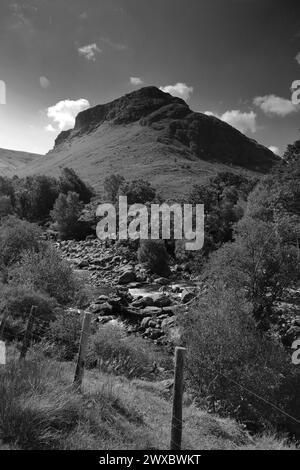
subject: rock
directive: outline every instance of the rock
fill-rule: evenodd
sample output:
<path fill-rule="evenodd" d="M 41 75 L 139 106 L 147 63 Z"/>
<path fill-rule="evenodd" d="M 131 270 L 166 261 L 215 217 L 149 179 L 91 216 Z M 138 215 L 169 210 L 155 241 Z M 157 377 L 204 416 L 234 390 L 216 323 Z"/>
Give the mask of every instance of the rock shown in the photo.
<path fill-rule="evenodd" d="M 159 285 L 164 286 L 169 284 L 169 280 L 167 278 L 161 277 L 156 279 L 155 278 L 154 283 Z"/>
<path fill-rule="evenodd" d="M 95 302 L 96 304 L 100 304 L 106 302 L 110 301 L 109 300 L 109 297 L 105 295 L 100 295 Z"/>
<path fill-rule="evenodd" d="M 90 311 L 95 314 L 101 314 L 105 315 L 113 312 L 113 307 L 107 302 L 103 302 L 105 303 L 97 304 L 96 304 L 90 307 Z"/>
<path fill-rule="evenodd" d="M 105 324 L 115 319 L 114 318 L 113 316 L 101 316 L 96 319 L 96 322 L 100 324 Z"/>
<path fill-rule="evenodd" d="M 185 304 L 192 300 L 195 296 L 195 294 L 194 293 L 190 291 L 184 290 L 181 295 L 181 299 L 184 304 Z"/>
<path fill-rule="evenodd" d="M 148 325 L 151 320 L 151 317 L 147 317 L 143 318 L 143 319 L 141 323 L 141 327 L 142 329 L 146 329 Z"/>
<path fill-rule="evenodd" d="M 82 260 L 78 263 L 77 267 L 82 269 L 83 268 L 89 267 L 89 262 L 86 260 Z"/>
<path fill-rule="evenodd" d="M 155 328 L 148 328 L 145 332 L 145 334 L 144 335 L 154 340 L 155 340 L 163 336 L 163 332 L 159 329 Z"/>
<path fill-rule="evenodd" d="M 141 311 L 141 314 L 144 316 L 142 317 L 151 316 L 156 316 L 162 313 L 162 309 L 158 307 L 147 307 Z"/>
<path fill-rule="evenodd" d="M 123 285 L 131 283 L 136 281 L 136 276 L 134 272 L 132 271 L 126 271 L 122 274 L 121 274 L 118 280 L 118 284 Z"/>
<path fill-rule="evenodd" d="M 171 306 L 167 307 L 163 307 L 162 311 L 164 311 L 162 312 L 169 316 L 173 316 L 174 314 L 174 306 Z"/>

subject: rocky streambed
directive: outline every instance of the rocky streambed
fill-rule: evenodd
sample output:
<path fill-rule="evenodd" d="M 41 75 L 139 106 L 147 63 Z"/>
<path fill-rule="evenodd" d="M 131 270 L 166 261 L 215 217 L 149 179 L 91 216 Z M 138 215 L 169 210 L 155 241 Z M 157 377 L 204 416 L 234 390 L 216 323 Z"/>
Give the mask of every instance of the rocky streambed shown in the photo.
<path fill-rule="evenodd" d="M 159 344 L 175 344 L 180 342 L 180 332 L 178 324 L 178 319 L 185 311 L 199 293 L 200 286 L 197 278 L 193 279 L 184 264 L 171 265 L 171 275 L 167 278 L 151 274 L 143 265 L 137 263 L 134 254 L 129 250 L 116 244 L 102 242 L 96 239 L 77 242 L 73 241 L 65 241 L 55 244 L 63 257 L 70 262 L 74 269 L 91 288 L 93 300 L 87 309 L 94 317 L 94 321 L 101 325 L 120 320 L 129 333 L 137 333 Z"/>

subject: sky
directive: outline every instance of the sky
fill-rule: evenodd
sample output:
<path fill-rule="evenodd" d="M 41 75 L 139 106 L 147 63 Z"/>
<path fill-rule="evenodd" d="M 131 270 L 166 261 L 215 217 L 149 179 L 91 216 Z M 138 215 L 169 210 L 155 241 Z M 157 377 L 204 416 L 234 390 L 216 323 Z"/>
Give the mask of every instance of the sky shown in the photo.
<path fill-rule="evenodd" d="M 291 84 L 300 78 L 300 0 L 50 0 L 32 0 L 20 1 L 0 0 L 0 147 L 44 154 L 51 149 L 59 132 L 73 127 L 76 114 L 87 107 L 110 101 L 143 86 L 154 85 L 187 101 L 192 110 L 215 115 L 281 155 L 288 144 L 299 138 L 300 105 L 292 104 Z"/>

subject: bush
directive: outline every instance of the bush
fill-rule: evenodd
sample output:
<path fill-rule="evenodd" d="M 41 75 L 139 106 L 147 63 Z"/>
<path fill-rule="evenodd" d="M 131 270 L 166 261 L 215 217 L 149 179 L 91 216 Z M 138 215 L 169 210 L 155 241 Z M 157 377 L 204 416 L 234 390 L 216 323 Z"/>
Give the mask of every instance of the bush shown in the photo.
<path fill-rule="evenodd" d="M 4 330 L 4 337 L 8 340 L 22 339 L 24 335 L 28 318 L 32 307 L 36 307 L 34 314 L 37 321 L 35 322 L 33 331 L 35 339 L 39 339 L 43 336 L 48 323 L 52 320 L 57 312 L 57 304 L 55 300 L 43 293 L 29 289 L 27 286 L 6 286 L 1 287 L 0 294 L 0 307 L 2 311 L 8 314 L 6 318 Z"/>
<path fill-rule="evenodd" d="M 53 211 L 51 213 L 52 218 L 56 222 L 60 235 L 62 239 L 74 238 L 78 238 L 80 235 L 80 227 L 79 218 L 81 214 L 83 207 L 83 203 L 79 199 L 79 194 L 70 191 L 67 195 L 63 194 L 60 194 L 54 205 Z"/>
<path fill-rule="evenodd" d="M 139 262 L 145 264 L 151 271 L 151 272 L 161 276 L 169 276 L 170 272 L 169 265 L 169 258 L 168 254 L 166 250 L 164 241 L 160 240 L 140 240 L 140 246 L 138 252 L 138 256 Z"/>
<path fill-rule="evenodd" d="M 141 377 L 150 377 L 153 370 L 154 363 L 157 359 L 157 355 L 152 351 L 149 344 L 142 338 L 132 336 L 128 337 L 126 333 L 121 327 L 114 325 L 105 325 L 91 338 L 87 362 L 90 367 L 94 367 L 97 365 L 104 371 L 113 373 L 117 375 L 123 375 L 128 378 Z"/>
<path fill-rule="evenodd" d="M 25 250 L 32 252 L 37 252 L 42 248 L 43 244 L 41 241 L 42 233 L 40 229 L 35 225 L 12 216 L 8 216 L 1 221 L 0 226 L 0 257 L 2 265 L 9 266 L 19 261 L 20 258 Z"/>
<path fill-rule="evenodd" d="M 285 288 L 292 286 L 297 280 L 299 269 L 299 260 L 297 259 L 296 248 L 287 244 L 283 243 L 274 226 L 269 223 L 244 217 L 237 226 L 235 242 L 226 244 L 212 255 L 206 270 L 206 274 L 209 278 L 223 281 L 225 285 L 237 289 L 245 289 L 247 298 L 252 303 L 254 316 L 262 327 L 268 327 L 269 317 L 271 313 L 271 308 L 276 301 L 280 300 Z"/>
<path fill-rule="evenodd" d="M 123 177 L 118 174 L 114 175 L 114 174 L 105 178 L 104 183 L 104 189 L 107 198 L 109 202 L 115 203 L 117 198 L 118 192 L 121 185 L 125 183 L 125 178 Z"/>
<path fill-rule="evenodd" d="M 59 191 L 67 195 L 70 192 L 74 192 L 78 194 L 80 201 L 86 204 L 90 202 L 91 199 L 94 194 L 93 190 L 90 186 L 83 182 L 83 181 L 76 173 L 73 169 L 68 168 L 64 168 L 61 175 L 59 179 Z"/>
<path fill-rule="evenodd" d="M 72 361 L 78 352 L 81 331 L 82 323 L 82 316 L 75 310 L 71 309 L 67 311 L 61 312 L 57 315 L 55 320 L 51 323 L 45 339 L 50 343 L 50 349 L 47 350 L 49 354 L 59 360 Z"/>
<path fill-rule="evenodd" d="M 58 183 L 56 179 L 52 177 L 41 175 L 37 175 L 35 176 L 31 176 L 21 179 L 15 180 L 16 210 L 17 214 L 22 218 L 24 218 L 32 222 L 40 222 L 46 220 L 49 216 L 50 212 L 59 193 L 58 188 Z"/>
<path fill-rule="evenodd" d="M 299 391 L 300 375 L 292 364 L 290 359 L 279 344 L 272 341 L 256 329 L 250 313 L 249 306 L 243 296 L 230 289 L 225 290 L 219 285 L 207 293 L 182 321 L 184 333 L 184 342 L 188 350 L 187 364 L 190 383 L 200 401 L 207 400 L 213 405 L 213 410 L 224 415 L 228 414 L 248 424 L 250 429 L 257 431 L 264 427 L 275 426 L 279 429 L 285 430 L 300 434 L 300 428 L 296 429 L 288 418 L 275 410 L 263 400 L 271 402 L 300 420 Z M 260 396 L 262 400 L 257 398 L 253 393 Z"/>
<path fill-rule="evenodd" d="M 42 252 L 37 253 L 25 252 L 19 262 L 9 270 L 9 280 L 12 285 L 23 285 L 42 292 L 57 300 L 61 305 L 69 304 L 74 298 L 80 290 L 79 283 L 73 272 L 71 267 L 68 262 L 62 259 L 56 249 L 48 245 Z"/>
<path fill-rule="evenodd" d="M 128 205 L 139 204 L 145 204 L 153 201 L 156 196 L 156 192 L 149 182 L 139 179 L 140 180 L 126 181 L 120 185 L 118 193 L 119 196 L 127 196 L 127 201 Z"/>

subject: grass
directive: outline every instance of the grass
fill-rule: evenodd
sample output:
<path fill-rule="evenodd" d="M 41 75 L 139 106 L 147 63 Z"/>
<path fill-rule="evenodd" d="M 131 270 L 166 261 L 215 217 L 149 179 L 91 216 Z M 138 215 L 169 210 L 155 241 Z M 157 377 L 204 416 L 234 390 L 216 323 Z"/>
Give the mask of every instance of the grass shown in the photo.
<path fill-rule="evenodd" d="M 32 351 L 26 362 L 17 362 L 11 358 L 7 366 L 0 371 L 0 450 L 9 449 L 76 449 L 101 450 L 168 449 L 170 433 L 171 403 L 164 389 L 163 383 L 152 383 L 139 380 L 131 381 L 123 377 L 117 377 L 94 370 L 85 372 L 83 393 L 78 393 L 71 387 L 75 367 L 73 363 L 60 363 L 42 358 Z M 197 409 L 188 396 L 185 400 L 184 411 L 183 448 L 196 450 L 215 449 L 297 449 L 293 444 L 288 444 L 284 439 L 269 435 L 252 438 L 233 420 L 220 418 Z"/>

